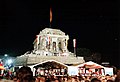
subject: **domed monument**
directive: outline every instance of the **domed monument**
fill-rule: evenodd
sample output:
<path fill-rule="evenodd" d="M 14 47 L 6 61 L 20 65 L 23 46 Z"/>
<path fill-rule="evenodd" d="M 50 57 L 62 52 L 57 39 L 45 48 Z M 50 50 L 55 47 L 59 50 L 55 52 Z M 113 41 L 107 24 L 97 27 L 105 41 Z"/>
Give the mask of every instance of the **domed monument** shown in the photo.
<path fill-rule="evenodd" d="M 34 65 L 39 64 L 46 61 L 52 61 L 50 60 L 56 61 L 62 64 L 67 65 L 73 65 L 80 64 L 85 62 L 83 57 L 76 57 L 76 54 L 69 51 L 68 48 L 68 44 L 69 36 L 65 34 L 65 33 L 58 29 L 47 28 L 43 29 L 37 36 L 36 34 L 36 39 L 34 40 L 33 45 L 34 49 L 32 51 L 26 52 L 26 53 L 22 55 L 17 57 L 15 61 L 15 66 L 21 66 L 25 65 L 30 66 Z M 52 16 L 51 7 L 50 9 L 50 24 L 52 20 Z M 50 26 L 51 28 L 51 25 Z"/>
<path fill-rule="evenodd" d="M 69 36 L 67 35 L 65 35 L 65 33 L 58 29 L 46 28 L 41 31 L 40 32 L 37 36 L 36 34 L 36 38 L 33 43 L 34 49 L 32 51 L 28 52 L 27 52 L 23 55 L 17 57 L 15 63 L 16 66 L 31 65 L 32 65 L 42 62 L 49 60 L 54 60 L 62 63 L 67 65 L 80 64 L 85 62 L 83 57 L 76 57 L 76 55 L 68 50 L 68 44 Z"/>

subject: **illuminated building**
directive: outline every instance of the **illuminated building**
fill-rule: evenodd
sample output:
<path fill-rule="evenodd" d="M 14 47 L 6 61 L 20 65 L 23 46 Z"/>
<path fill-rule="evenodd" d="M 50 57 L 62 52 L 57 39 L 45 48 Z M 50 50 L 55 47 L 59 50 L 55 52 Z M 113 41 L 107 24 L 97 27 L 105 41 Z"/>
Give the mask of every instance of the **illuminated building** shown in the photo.
<path fill-rule="evenodd" d="M 65 35 L 65 33 L 58 29 L 46 28 L 41 31 L 40 32 L 37 36 L 36 34 L 36 38 L 33 43 L 34 48 L 33 50 L 22 55 L 17 57 L 15 63 L 16 66 L 30 65 L 34 65 L 39 63 L 42 62 L 49 60 L 54 60 L 62 63 L 66 65 L 75 65 L 80 64 L 85 62 L 83 57 L 76 57 L 76 55 L 68 50 L 68 44 L 69 36 L 67 35 Z"/>

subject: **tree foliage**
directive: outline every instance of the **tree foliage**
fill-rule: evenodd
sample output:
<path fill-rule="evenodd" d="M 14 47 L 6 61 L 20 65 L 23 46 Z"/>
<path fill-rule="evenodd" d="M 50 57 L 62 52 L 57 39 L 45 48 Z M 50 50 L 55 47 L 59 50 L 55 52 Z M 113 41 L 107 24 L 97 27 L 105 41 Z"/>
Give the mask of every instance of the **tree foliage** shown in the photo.
<path fill-rule="evenodd" d="M 77 48 L 76 52 L 77 56 L 81 56 L 85 57 L 86 56 L 90 56 L 91 54 L 91 53 L 90 49 L 84 48 Z"/>
<path fill-rule="evenodd" d="M 95 62 L 100 63 L 101 61 L 101 54 L 96 52 L 97 53 L 92 53 L 92 55 L 91 56 L 94 61 Z"/>
<path fill-rule="evenodd" d="M 96 52 L 91 52 L 91 50 L 86 48 L 77 48 L 76 52 L 77 56 L 81 56 L 85 58 L 85 61 L 93 61 L 97 63 L 100 63 L 101 61 L 101 54 Z"/>

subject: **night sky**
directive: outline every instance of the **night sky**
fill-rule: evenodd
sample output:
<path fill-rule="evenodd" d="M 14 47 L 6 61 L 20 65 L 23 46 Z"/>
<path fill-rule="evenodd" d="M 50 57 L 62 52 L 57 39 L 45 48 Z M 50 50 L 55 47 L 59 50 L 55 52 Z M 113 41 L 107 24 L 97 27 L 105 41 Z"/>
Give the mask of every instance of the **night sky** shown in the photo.
<path fill-rule="evenodd" d="M 50 17 L 49 18 L 50 10 L 50 5 L 52 8 L 53 17 L 52 21 L 51 28 L 59 29 L 69 35 L 70 39 L 69 40 L 68 48 L 73 50 L 73 46 L 72 41 L 75 37 L 77 40 L 77 47 L 80 48 L 87 48 L 93 51 L 101 53 L 103 58 L 103 61 L 110 61 L 110 63 L 116 66 L 118 66 L 118 62 L 119 57 L 119 53 L 118 45 L 119 47 L 118 40 L 118 35 L 119 19 L 118 15 L 119 11 L 118 2 L 114 0 L 70 0 L 72 1 L 66 0 L 38 0 L 40 1 L 32 0 L 1 0 L 0 5 L 0 55 L 9 54 L 7 55 L 13 56 L 17 56 L 25 53 L 25 52 L 33 49 L 33 42 L 36 37 L 37 34 L 42 30 L 47 27 L 49 28 L 50 22 L 49 23 Z M 112 61 L 115 60 L 117 61 Z"/>

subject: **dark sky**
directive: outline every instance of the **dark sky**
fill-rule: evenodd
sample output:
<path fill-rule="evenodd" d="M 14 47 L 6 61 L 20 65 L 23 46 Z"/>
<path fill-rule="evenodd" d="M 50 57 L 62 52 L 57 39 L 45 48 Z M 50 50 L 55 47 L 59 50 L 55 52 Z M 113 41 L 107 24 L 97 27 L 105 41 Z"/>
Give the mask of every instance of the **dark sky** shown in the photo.
<path fill-rule="evenodd" d="M 119 57 L 118 48 L 118 33 L 119 19 L 118 15 L 119 11 L 118 2 L 114 0 L 70 0 L 40 0 L 39 1 L 33 0 L 1 0 L 0 5 L 0 51 L 0 55 L 9 54 L 7 55 L 15 56 L 23 54 L 27 51 L 33 49 L 33 44 L 32 44 L 37 34 L 42 30 L 47 27 L 49 27 L 49 17 L 50 5 L 52 6 L 53 18 L 51 28 L 54 28 L 59 29 L 69 35 L 70 39 L 69 40 L 69 44 L 68 48 L 70 49 L 74 48 L 72 46 L 72 41 L 75 37 L 77 40 L 77 47 L 82 48 L 87 48 L 93 51 L 101 53 L 104 59 L 103 61 L 109 61 L 113 64 L 117 66 Z M 113 61 L 113 59 L 115 60 L 117 61 Z"/>

